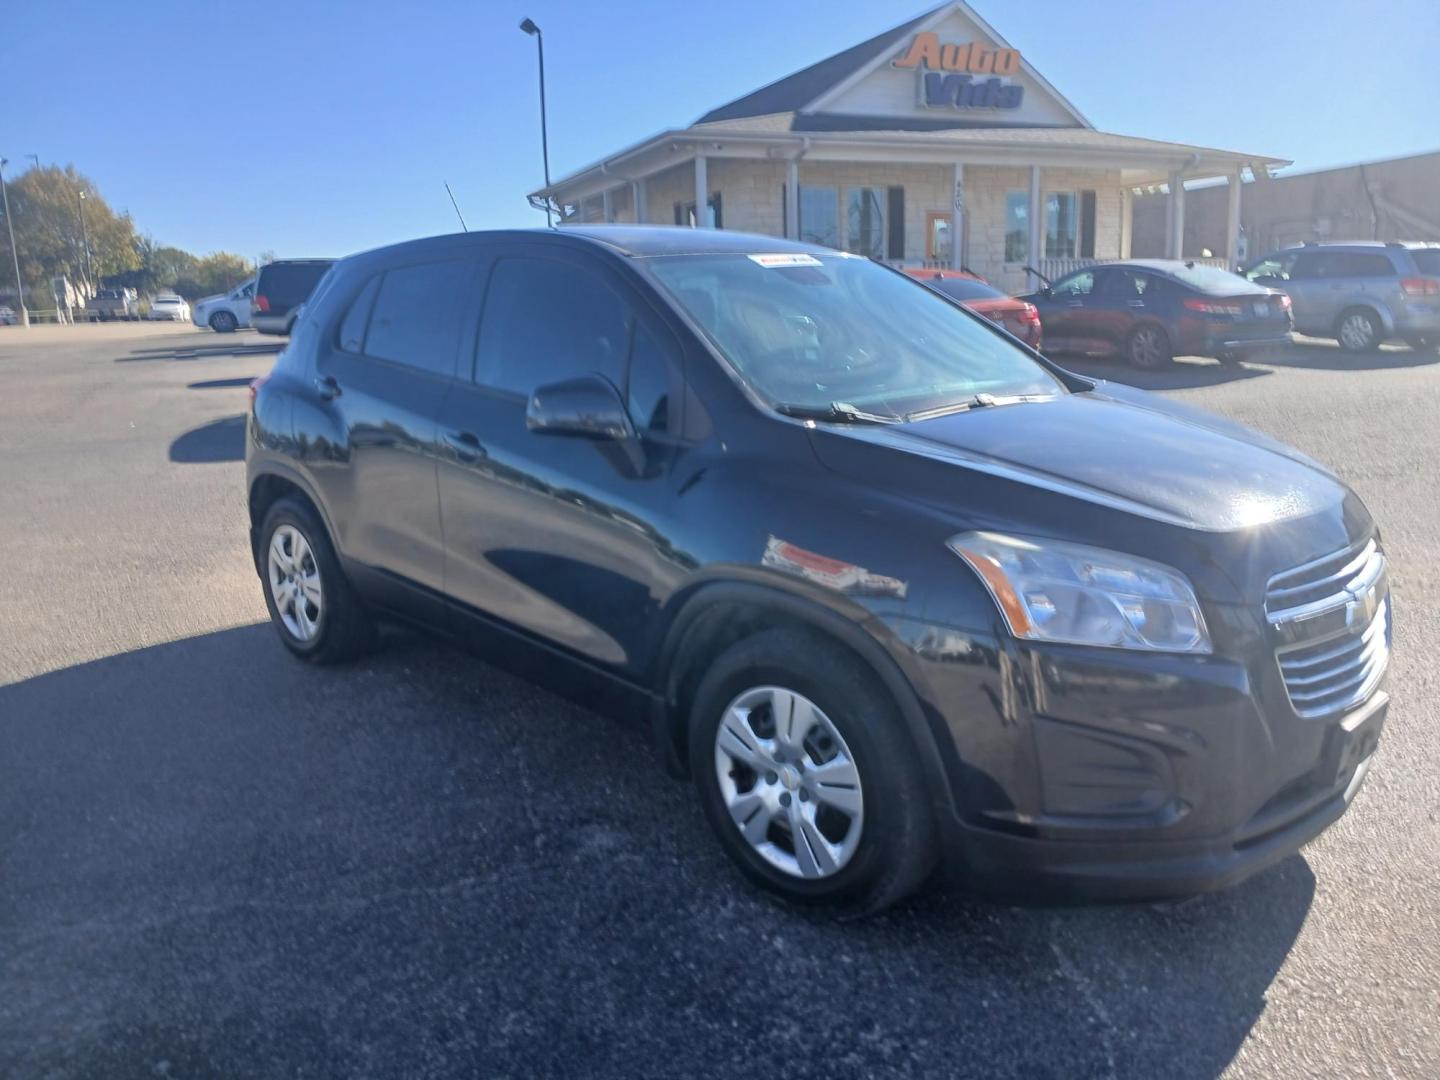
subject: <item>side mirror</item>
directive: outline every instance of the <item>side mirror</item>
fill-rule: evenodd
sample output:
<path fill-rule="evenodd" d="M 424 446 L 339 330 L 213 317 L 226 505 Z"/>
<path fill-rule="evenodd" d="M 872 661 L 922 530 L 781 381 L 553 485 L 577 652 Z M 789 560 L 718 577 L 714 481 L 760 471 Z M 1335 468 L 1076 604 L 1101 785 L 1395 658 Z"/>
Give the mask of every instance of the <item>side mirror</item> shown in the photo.
<path fill-rule="evenodd" d="M 598 376 L 585 376 L 539 387 L 531 396 L 526 413 L 527 428 L 537 433 L 571 435 L 603 440 L 627 440 L 635 437 L 635 431 L 618 393 L 610 383 Z"/>

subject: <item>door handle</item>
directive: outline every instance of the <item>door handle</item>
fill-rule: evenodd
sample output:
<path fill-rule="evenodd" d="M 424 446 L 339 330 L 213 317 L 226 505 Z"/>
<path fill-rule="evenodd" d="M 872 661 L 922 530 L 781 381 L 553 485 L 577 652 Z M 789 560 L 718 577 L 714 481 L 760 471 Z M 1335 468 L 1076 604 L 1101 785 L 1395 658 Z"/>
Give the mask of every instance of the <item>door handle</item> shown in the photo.
<path fill-rule="evenodd" d="M 1067 304 L 1067 308 L 1079 308 L 1083 306 L 1083 302 L 1079 301 L 1072 301 Z"/>
<path fill-rule="evenodd" d="M 486 452 L 475 433 L 464 431 L 458 432 L 452 431 L 445 433 L 444 440 L 451 449 L 456 459 L 461 462 L 472 463 L 485 456 Z"/>
<path fill-rule="evenodd" d="M 322 400 L 330 400 L 341 395 L 342 391 L 338 383 L 333 376 L 317 376 L 314 381 L 315 388 Z"/>
<path fill-rule="evenodd" d="M 1128 306 L 1132 308 L 1142 308 L 1146 305 L 1143 300 L 1132 300 L 1128 302 Z"/>

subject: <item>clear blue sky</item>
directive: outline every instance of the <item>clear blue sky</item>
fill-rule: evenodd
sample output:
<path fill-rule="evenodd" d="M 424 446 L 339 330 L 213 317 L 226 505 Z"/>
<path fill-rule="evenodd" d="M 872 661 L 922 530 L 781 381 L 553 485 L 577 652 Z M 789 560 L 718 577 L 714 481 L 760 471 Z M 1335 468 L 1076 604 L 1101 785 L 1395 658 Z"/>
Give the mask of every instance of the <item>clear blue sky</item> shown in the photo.
<path fill-rule="evenodd" d="M 527 14 L 546 31 L 553 175 L 559 176 L 663 128 L 688 124 L 705 111 L 933 7 L 908 0 L 727 0 L 699 5 L 681 0 L 416 0 L 412 3 L 348 0 L 145 5 L 81 2 L 63 3 L 63 20 L 44 3 L 8 4 L 0 47 L 5 99 L 0 151 L 11 160 L 10 175 L 35 152 L 47 163 L 72 163 L 93 178 L 106 198 L 159 241 L 196 251 L 336 255 L 457 227 L 441 183 L 450 181 L 471 228 L 542 224 L 522 198 L 541 181 L 534 41 L 516 28 Z M 1291 158 L 1299 169 L 1440 149 L 1440 0 L 977 0 L 973 6 L 1101 129 Z"/>

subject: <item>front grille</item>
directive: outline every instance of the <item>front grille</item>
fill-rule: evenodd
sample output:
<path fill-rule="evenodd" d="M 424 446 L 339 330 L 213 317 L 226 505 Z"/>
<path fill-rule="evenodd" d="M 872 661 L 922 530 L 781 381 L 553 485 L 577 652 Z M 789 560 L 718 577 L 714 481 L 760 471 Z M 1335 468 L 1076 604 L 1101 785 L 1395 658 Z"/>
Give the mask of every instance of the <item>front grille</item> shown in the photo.
<path fill-rule="evenodd" d="M 1362 546 L 1349 548 L 1273 576 L 1266 591 L 1266 614 L 1283 643 L 1277 652 L 1277 661 L 1295 712 L 1302 717 L 1322 716 L 1348 709 L 1368 699 L 1380 682 L 1389 660 L 1390 609 L 1386 586 L 1386 561 L 1377 543 L 1373 539 Z"/>

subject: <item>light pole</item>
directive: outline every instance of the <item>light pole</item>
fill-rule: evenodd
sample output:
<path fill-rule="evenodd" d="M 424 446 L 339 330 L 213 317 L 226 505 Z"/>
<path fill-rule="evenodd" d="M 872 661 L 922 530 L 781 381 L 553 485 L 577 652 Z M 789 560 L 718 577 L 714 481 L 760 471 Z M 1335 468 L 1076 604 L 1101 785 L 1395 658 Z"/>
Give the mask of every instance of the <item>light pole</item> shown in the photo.
<path fill-rule="evenodd" d="M 84 209 L 87 195 L 82 189 L 79 193 L 79 213 L 82 230 L 82 238 L 84 247 L 86 282 L 87 293 L 93 277 L 90 248 L 88 240 L 88 231 Z"/>
<path fill-rule="evenodd" d="M 536 38 L 538 51 L 542 140 L 542 154 L 545 184 L 547 189 L 545 201 L 546 205 L 547 227 L 552 226 L 550 195 L 548 191 L 550 184 L 550 177 L 548 163 L 548 138 L 546 113 L 543 45 L 543 35 L 539 27 L 528 17 L 519 25 L 523 32 Z"/>
<path fill-rule="evenodd" d="M 15 241 L 12 220 L 8 205 L 8 194 L 3 175 L 3 166 L 9 163 L 7 159 L 0 157 L 0 201 L 2 201 L 8 231 L 17 291 L 17 298 L 20 308 L 20 324 L 25 327 L 29 327 L 29 315 L 25 304 L 18 260 L 18 252 Z"/>

